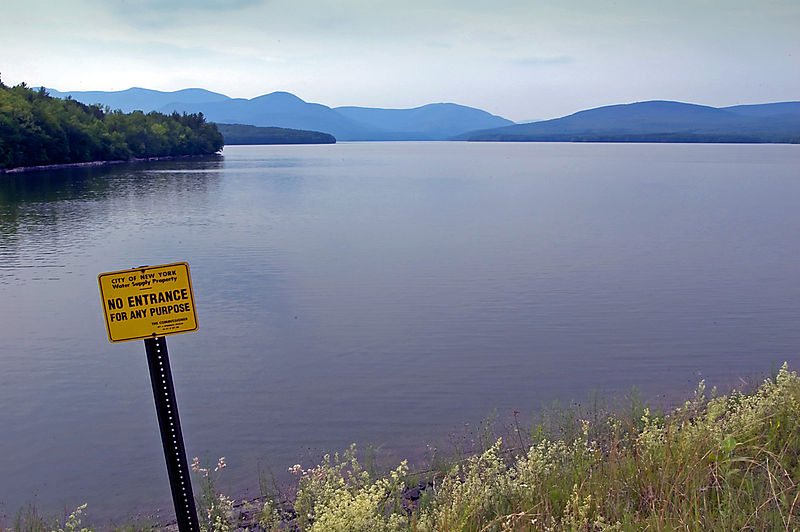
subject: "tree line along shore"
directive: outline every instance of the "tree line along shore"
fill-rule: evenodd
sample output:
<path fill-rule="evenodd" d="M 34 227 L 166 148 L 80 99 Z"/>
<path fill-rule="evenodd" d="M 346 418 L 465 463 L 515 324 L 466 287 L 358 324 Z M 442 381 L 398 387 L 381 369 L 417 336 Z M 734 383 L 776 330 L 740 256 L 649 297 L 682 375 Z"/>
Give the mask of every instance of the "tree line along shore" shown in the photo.
<path fill-rule="evenodd" d="M 210 155 L 220 152 L 225 141 L 215 124 L 207 122 L 202 114 L 165 114 L 154 112 L 145 113 L 138 111 L 127 113 L 98 105 L 87 105 L 69 98 L 64 100 L 50 96 L 44 87 L 34 91 L 23 83 L 11 88 L 0 81 L 0 171 L 23 167 L 62 165 L 170 157 Z"/>

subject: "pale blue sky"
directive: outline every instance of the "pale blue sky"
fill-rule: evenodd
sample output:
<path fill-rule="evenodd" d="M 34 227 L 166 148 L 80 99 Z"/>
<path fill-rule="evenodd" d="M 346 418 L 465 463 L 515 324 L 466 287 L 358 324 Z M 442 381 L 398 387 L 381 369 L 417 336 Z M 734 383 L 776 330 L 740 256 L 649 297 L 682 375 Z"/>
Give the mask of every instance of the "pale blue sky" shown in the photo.
<path fill-rule="evenodd" d="M 118 90 L 138 86 L 169 91 L 193 86 L 247 98 L 278 90 L 293 92 L 305 100 L 335 106 L 413 107 L 429 103 L 447 101 L 478 107 L 514 120 L 555 117 L 594 106 L 652 99 L 670 99 L 717 106 L 800 99 L 800 1 L 621 0 L 617 1 L 460 0 L 456 1 L 310 0 L 3 0 L 0 15 L 0 73 L 5 84 L 27 83 L 65 90 Z"/>

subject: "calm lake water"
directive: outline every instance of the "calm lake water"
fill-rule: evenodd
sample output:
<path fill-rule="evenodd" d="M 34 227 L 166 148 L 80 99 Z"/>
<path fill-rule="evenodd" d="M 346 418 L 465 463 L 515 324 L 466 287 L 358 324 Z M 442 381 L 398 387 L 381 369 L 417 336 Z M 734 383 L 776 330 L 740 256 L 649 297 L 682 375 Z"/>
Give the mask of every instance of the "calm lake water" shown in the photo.
<path fill-rule="evenodd" d="M 585 401 L 595 392 L 607 397 L 639 388 L 644 398 L 682 398 L 701 379 L 725 387 L 753 381 L 788 361 L 792 370 L 800 367 L 800 146 L 580 144 L 347 143 L 334 145 L 228 147 L 220 159 L 139 164 L 0 177 L 0 515 L 32 501 L 49 512 L 89 503 L 89 516 L 104 519 L 160 509 L 171 514 L 170 496 L 142 341 L 109 344 L 103 323 L 97 273 L 186 260 L 192 273 L 200 331 L 168 338 L 187 453 L 212 463 L 223 454 L 230 464 L 219 484 L 235 494 L 257 495 L 258 466 L 282 476 L 294 462 L 309 467 L 322 453 L 372 443 L 387 457 L 424 454 L 426 444 L 440 445 L 496 411 L 501 420 L 517 409 L 526 420 L 555 399 Z"/>

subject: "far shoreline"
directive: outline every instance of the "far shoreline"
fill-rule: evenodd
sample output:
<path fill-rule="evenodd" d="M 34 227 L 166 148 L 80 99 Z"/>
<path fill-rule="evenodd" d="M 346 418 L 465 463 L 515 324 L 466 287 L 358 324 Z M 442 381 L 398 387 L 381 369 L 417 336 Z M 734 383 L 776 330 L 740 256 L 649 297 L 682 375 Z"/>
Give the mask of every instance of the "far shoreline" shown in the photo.
<path fill-rule="evenodd" d="M 76 168 L 87 168 L 102 167 L 130 163 L 148 162 L 174 160 L 202 158 L 223 157 L 219 152 L 214 154 L 198 154 L 150 157 L 115 160 L 105 160 L 55 164 L 17 167 L 5 169 L 0 168 L 0 175 L 25 173 L 41 171 L 56 170 Z"/>
<path fill-rule="evenodd" d="M 719 141 L 715 142 L 707 141 L 676 141 L 628 140 L 624 141 L 604 140 L 560 140 L 490 139 L 466 140 L 411 140 L 341 141 L 347 143 L 417 142 L 461 142 L 475 144 L 535 144 L 632 144 L 639 145 L 643 144 L 726 145 L 798 145 L 800 142 L 752 141 Z M 224 155 L 218 152 L 213 154 L 195 154 L 136 158 L 116 160 L 103 160 L 45 165 L 27 166 L 8 168 L 0 168 L 0 175 L 28 173 L 42 171 L 78 168 L 92 168 L 131 163 L 207 158 L 220 158 Z M 322 145 L 326 144 L 314 143 L 249 144 L 235 144 L 225 144 L 225 146 L 231 146 Z"/>

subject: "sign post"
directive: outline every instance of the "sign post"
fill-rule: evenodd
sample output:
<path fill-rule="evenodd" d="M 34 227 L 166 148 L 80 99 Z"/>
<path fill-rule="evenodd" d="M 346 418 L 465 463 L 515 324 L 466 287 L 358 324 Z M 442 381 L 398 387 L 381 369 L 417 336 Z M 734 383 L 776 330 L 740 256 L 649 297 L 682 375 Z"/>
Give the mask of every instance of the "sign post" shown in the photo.
<path fill-rule="evenodd" d="M 179 531 L 199 532 L 199 528 L 188 465 L 175 396 L 165 337 L 157 337 L 144 340 L 162 442 Z"/>
<path fill-rule="evenodd" d="M 143 339 L 145 346 L 158 421 L 179 532 L 200 532 L 175 395 L 165 335 L 197 330 L 197 322 L 188 263 L 175 263 L 100 274 L 98 279 L 109 341 L 116 342 Z"/>

